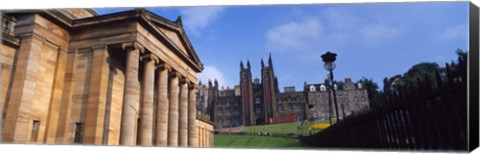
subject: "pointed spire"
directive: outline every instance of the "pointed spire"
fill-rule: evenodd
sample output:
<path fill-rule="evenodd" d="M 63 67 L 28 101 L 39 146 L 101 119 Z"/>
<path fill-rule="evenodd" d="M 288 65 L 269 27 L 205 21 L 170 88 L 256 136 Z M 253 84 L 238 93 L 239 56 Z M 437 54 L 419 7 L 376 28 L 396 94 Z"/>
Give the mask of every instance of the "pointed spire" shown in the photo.
<path fill-rule="evenodd" d="M 250 69 L 251 68 L 249 60 L 247 60 L 247 68 Z"/>
<path fill-rule="evenodd" d="M 271 52 L 269 54 L 269 59 L 268 64 L 269 62 L 269 67 L 272 67 L 272 63 Z"/>
<path fill-rule="evenodd" d="M 182 23 L 182 19 L 181 15 L 179 15 L 176 20 L 175 23 L 178 25 L 183 26 Z"/>
<path fill-rule="evenodd" d="M 243 62 L 241 60 L 240 63 L 240 67 L 242 71 L 244 68 Z"/>
<path fill-rule="evenodd" d="M 262 57 L 261 62 L 261 67 L 264 68 L 264 62 Z"/>
<path fill-rule="evenodd" d="M 218 87 L 218 83 L 217 79 L 214 79 L 214 86 L 217 87 Z"/>
<path fill-rule="evenodd" d="M 202 83 L 200 79 L 198 85 L 202 85 Z"/>
<path fill-rule="evenodd" d="M 212 83 L 210 79 L 208 81 L 208 86 L 209 88 L 212 87 Z"/>

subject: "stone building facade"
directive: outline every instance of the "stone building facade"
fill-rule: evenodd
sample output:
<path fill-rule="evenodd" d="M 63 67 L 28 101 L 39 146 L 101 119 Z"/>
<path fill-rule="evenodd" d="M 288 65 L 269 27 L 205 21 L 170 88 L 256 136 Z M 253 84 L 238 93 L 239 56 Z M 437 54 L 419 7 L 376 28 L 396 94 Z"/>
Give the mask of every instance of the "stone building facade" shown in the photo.
<path fill-rule="evenodd" d="M 66 9 L 68 10 L 2 11 L 1 80 L 0 128 L 1 142 L 13 143 L 82 144 L 111 145 L 178 146 L 211 146 L 213 126 L 206 118 L 197 118 L 196 103 L 197 74 L 203 70 L 202 64 L 184 31 L 180 17 L 174 22 L 142 9 L 138 9 L 99 16 L 91 9 Z"/>
<path fill-rule="evenodd" d="M 305 84 L 302 90 L 296 91 L 294 86 L 290 86 L 284 87 L 284 91 L 280 92 L 278 88 L 278 81 L 274 73 L 272 59 L 270 54 L 267 67 L 261 60 L 262 71 L 261 69 L 261 79 L 256 78 L 252 78 L 249 60 L 245 67 L 241 61 L 240 66 L 240 84 L 231 89 L 229 87 L 220 89 L 216 79 L 213 84 L 210 80 L 208 85 L 198 85 L 204 87 L 204 93 L 208 93 L 208 98 L 202 97 L 197 100 L 208 100 L 207 112 L 211 115 L 211 119 L 215 124 L 216 128 L 223 128 L 254 125 L 270 124 L 281 119 L 289 119 L 293 116 L 299 121 L 310 119 L 317 119 L 315 120 L 327 119 L 329 116 L 328 100 L 331 99 L 333 104 L 333 95 L 329 90 L 326 84 Z M 358 83 L 353 83 L 348 77 L 342 86 L 337 89 L 337 100 L 340 112 L 343 104 L 346 116 L 368 106 L 368 98 L 366 89 L 363 89 L 362 85 Z M 343 116 L 342 111 L 339 115 Z M 196 102 L 201 104 L 201 101 Z"/>
<path fill-rule="evenodd" d="M 345 78 L 343 86 L 339 87 L 334 83 L 334 87 L 336 91 L 337 103 L 340 118 L 347 116 L 351 114 L 364 108 L 368 107 L 369 103 L 368 95 L 366 90 L 361 83 L 353 83 L 350 78 Z M 312 118 L 321 119 L 329 119 L 329 101 L 330 101 L 332 112 L 332 118 L 336 118 L 336 111 L 335 113 L 333 94 L 331 90 L 330 86 L 326 80 L 323 84 L 307 84 L 305 81 L 304 88 L 304 92 L 308 102 L 314 106 L 311 110 Z"/>

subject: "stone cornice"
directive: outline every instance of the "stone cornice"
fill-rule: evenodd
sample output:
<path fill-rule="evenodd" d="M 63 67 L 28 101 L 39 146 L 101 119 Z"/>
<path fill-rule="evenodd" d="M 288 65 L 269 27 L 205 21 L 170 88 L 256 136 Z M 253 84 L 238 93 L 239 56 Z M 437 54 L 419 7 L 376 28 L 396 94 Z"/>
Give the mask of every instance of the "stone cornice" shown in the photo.
<path fill-rule="evenodd" d="M 13 46 L 15 47 L 19 47 L 20 43 L 20 40 L 17 38 L 11 35 L 4 32 L 1 33 L 2 42 Z"/>

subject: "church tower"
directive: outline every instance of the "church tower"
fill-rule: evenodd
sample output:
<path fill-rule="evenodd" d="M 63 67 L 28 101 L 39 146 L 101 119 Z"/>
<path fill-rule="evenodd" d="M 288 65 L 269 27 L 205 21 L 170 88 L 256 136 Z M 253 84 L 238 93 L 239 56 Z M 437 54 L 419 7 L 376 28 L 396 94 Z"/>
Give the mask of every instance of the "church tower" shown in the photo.
<path fill-rule="evenodd" d="M 262 65 L 261 76 L 263 88 L 263 98 L 265 114 L 265 119 L 267 123 L 270 123 L 270 119 L 279 115 L 276 115 L 277 112 L 276 101 L 276 94 L 279 92 L 278 87 L 278 82 L 276 77 L 274 73 L 273 64 L 271 54 L 269 54 L 268 65 L 269 66 L 264 66 L 263 61 L 262 59 Z"/>
<path fill-rule="evenodd" d="M 247 61 L 247 65 L 246 69 L 243 65 L 243 62 L 240 62 L 240 88 L 241 92 L 242 112 L 242 124 L 245 126 L 252 125 L 254 124 L 254 120 L 253 103 L 253 93 L 252 80 L 251 67 L 249 61 Z"/>
<path fill-rule="evenodd" d="M 210 120 L 213 122 L 215 122 L 215 110 L 216 104 L 218 97 L 218 82 L 215 78 L 213 86 L 211 80 L 208 81 L 208 103 L 207 112 L 210 116 Z"/>

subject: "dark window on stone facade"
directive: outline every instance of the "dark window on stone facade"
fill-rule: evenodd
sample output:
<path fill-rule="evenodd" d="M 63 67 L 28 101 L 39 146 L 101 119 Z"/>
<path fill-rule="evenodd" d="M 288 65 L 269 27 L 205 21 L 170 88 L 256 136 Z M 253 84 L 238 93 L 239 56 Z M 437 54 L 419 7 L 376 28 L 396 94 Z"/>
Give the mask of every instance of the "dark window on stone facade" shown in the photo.
<path fill-rule="evenodd" d="M 32 124 L 32 128 L 31 135 L 30 140 L 31 138 L 31 142 L 35 142 L 37 141 L 39 129 L 40 123 L 38 120 L 34 120 Z"/>
<path fill-rule="evenodd" d="M 82 123 L 75 123 L 75 130 L 74 139 L 74 143 L 81 143 L 82 141 Z"/>

